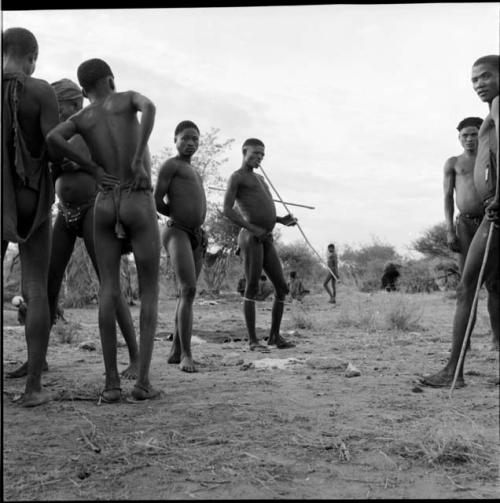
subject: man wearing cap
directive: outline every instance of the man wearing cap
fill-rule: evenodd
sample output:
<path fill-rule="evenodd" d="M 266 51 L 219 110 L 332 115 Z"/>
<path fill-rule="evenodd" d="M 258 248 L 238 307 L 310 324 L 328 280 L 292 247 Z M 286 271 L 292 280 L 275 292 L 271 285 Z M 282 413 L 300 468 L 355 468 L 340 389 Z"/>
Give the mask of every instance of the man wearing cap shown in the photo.
<path fill-rule="evenodd" d="M 65 271 L 74 249 L 76 237 L 82 238 L 97 275 L 99 276 L 95 256 L 93 230 L 93 209 L 97 187 L 97 183 L 94 177 L 75 163 L 66 159 L 60 164 L 51 164 L 52 176 L 58 201 L 58 211 L 53 226 L 52 245 L 48 283 L 48 294 L 51 322 L 51 326 L 55 323 L 57 316 L 58 298 Z M 136 378 L 138 369 L 138 349 L 132 317 L 124 296 L 121 294 L 117 310 L 117 320 L 128 347 L 130 362 L 129 367 L 123 371 L 122 376 L 131 379 Z M 68 79 L 61 79 L 51 84 L 58 101 L 60 122 L 64 121 L 83 108 L 83 93 L 77 84 Z M 90 154 L 84 140 L 79 134 L 71 138 L 71 142 L 85 156 L 90 158 Z M 17 369 L 7 374 L 7 377 L 16 378 L 26 375 L 27 365 L 25 363 Z M 44 370 L 48 369 L 47 362 L 44 362 Z"/>
<path fill-rule="evenodd" d="M 481 222 L 484 214 L 482 200 L 474 184 L 474 167 L 477 154 L 478 142 L 478 133 L 483 120 L 477 117 L 467 117 L 458 124 L 457 128 L 459 132 L 458 139 L 464 150 L 462 154 L 448 158 L 444 167 L 444 208 L 447 231 L 447 242 L 450 249 L 458 254 L 458 263 L 461 275 L 465 261 L 471 241 Z M 457 216 L 455 226 L 453 220 L 455 203 L 460 213 Z"/>

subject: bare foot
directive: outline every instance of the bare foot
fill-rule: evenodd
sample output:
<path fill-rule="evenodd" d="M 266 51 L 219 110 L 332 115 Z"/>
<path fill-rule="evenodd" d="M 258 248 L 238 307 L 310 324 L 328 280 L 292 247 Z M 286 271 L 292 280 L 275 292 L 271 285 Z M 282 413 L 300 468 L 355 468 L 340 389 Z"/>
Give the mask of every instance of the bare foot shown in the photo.
<path fill-rule="evenodd" d="M 135 384 L 131 394 L 134 399 L 139 400 L 143 400 L 152 399 L 156 398 L 160 396 L 161 392 L 154 389 L 151 385 L 146 386 L 138 385 L 140 384 Z"/>
<path fill-rule="evenodd" d="M 170 353 L 168 357 L 167 362 L 170 364 L 179 364 L 181 361 L 181 350 L 180 345 L 177 339 L 174 336 L 174 340 L 171 347 Z"/>
<path fill-rule="evenodd" d="M 262 345 L 257 342 L 253 342 L 255 343 L 250 343 L 250 350 L 253 351 L 257 351 L 263 353 L 269 353 L 270 351 L 268 347 Z"/>
<path fill-rule="evenodd" d="M 109 387 L 111 388 L 106 388 L 101 392 L 100 399 L 102 402 L 109 403 L 114 403 L 120 401 L 121 401 L 121 388 L 117 387 Z"/>
<path fill-rule="evenodd" d="M 23 377 L 27 375 L 27 369 L 28 365 L 25 361 L 21 366 L 14 370 L 6 373 L 6 378 L 18 378 Z M 48 365 L 46 361 L 45 360 L 43 367 L 42 366 L 42 371 L 48 371 Z"/>
<path fill-rule="evenodd" d="M 181 361 L 179 366 L 180 370 L 187 372 L 196 372 L 197 370 L 194 364 L 192 357 L 184 356 Z"/>
<path fill-rule="evenodd" d="M 268 341 L 268 345 L 276 346 L 279 349 L 284 349 L 291 348 L 296 346 L 293 342 L 288 342 L 280 336 L 277 337 L 270 337 Z"/>
<path fill-rule="evenodd" d="M 138 373 L 138 364 L 137 362 L 133 362 L 123 371 L 122 371 L 120 375 L 126 379 L 133 380 L 133 379 L 137 379 Z"/>
<path fill-rule="evenodd" d="M 41 391 L 25 393 L 15 402 L 24 407 L 32 407 L 40 405 L 48 402 L 52 400 L 53 396 L 51 392 L 42 388 Z"/>
<path fill-rule="evenodd" d="M 450 375 L 449 372 L 441 371 L 435 374 L 426 376 L 419 377 L 420 384 L 425 386 L 438 388 L 441 387 L 451 387 L 455 375 Z M 465 386 L 465 383 L 463 377 L 458 377 L 455 386 L 457 388 L 461 388 Z"/>

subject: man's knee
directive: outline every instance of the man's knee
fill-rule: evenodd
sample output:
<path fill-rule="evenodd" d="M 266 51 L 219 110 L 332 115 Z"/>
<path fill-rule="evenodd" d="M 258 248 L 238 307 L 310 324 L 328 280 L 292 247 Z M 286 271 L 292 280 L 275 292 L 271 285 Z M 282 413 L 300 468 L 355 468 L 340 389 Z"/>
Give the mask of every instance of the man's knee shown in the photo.
<path fill-rule="evenodd" d="M 500 296 L 500 281 L 497 276 L 493 278 L 488 278 L 485 283 L 486 288 L 489 294 L 497 297 Z"/>
<path fill-rule="evenodd" d="M 284 300 L 289 293 L 289 289 L 285 282 L 284 284 L 279 284 L 275 285 L 275 292 L 276 298 L 280 300 Z"/>
<path fill-rule="evenodd" d="M 196 294 L 196 285 L 192 285 L 186 284 L 185 285 L 181 285 L 179 289 L 180 296 L 181 298 L 190 299 L 188 300 L 194 299 L 194 298 Z"/>
<path fill-rule="evenodd" d="M 258 281 L 256 282 L 247 282 L 247 283 L 244 296 L 247 298 L 251 299 L 255 299 L 257 297 L 258 293 Z"/>

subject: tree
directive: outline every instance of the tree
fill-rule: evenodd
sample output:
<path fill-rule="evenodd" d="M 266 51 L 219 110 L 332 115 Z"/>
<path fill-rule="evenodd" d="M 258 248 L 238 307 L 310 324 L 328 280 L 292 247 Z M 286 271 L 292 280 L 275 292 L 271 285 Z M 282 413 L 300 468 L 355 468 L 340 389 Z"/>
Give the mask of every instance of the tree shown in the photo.
<path fill-rule="evenodd" d="M 428 258 L 442 258 L 456 260 L 456 255 L 448 248 L 447 241 L 447 231 L 446 222 L 443 221 L 428 228 L 421 237 L 415 240 L 411 245 L 413 249 L 421 253 Z"/>
<path fill-rule="evenodd" d="M 278 253 L 282 261 L 283 265 L 285 271 L 289 272 L 293 270 L 298 272 L 299 276 L 304 279 L 313 277 L 315 278 L 321 274 L 324 269 L 316 256 L 311 251 L 306 244 L 299 241 L 287 244 L 278 243 L 277 246 Z"/>

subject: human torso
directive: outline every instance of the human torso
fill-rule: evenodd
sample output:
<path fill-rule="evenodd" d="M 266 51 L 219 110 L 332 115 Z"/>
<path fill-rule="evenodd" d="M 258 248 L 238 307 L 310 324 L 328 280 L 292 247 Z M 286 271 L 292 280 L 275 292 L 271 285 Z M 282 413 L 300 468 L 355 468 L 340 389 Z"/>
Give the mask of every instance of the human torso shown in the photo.
<path fill-rule="evenodd" d="M 97 189 L 96 179 L 88 173 L 83 171 L 63 171 L 57 178 L 55 184 L 56 193 L 59 199 L 66 203 L 75 204 L 81 204 L 93 198 Z M 88 150 L 83 139 L 80 135 L 75 135 L 70 141 L 74 146 L 77 145 L 80 151 L 85 150 L 88 154 Z"/>
<path fill-rule="evenodd" d="M 206 197 L 201 178 L 199 174 L 189 162 L 177 158 L 173 158 L 168 161 L 174 163 L 177 168 L 168 188 L 167 192 L 170 209 L 170 217 L 186 226 L 194 229 L 202 225 L 206 216 Z"/>
<path fill-rule="evenodd" d="M 242 168 L 238 172 L 238 187 L 236 197 L 236 202 L 241 213 L 246 220 L 250 223 L 258 226 L 270 232 L 274 227 L 276 223 L 276 212 L 275 205 L 270 192 L 262 176 Z"/>
<path fill-rule="evenodd" d="M 474 181 L 476 189 L 483 201 L 495 195 L 496 181 L 496 164 L 497 142 L 494 120 L 490 113 L 485 119 L 479 131 L 478 138 L 478 153 L 476 159 L 474 171 Z"/>
<path fill-rule="evenodd" d="M 456 158 L 454 167 L 455 177 L 455 203 L 458 209 L 462 213 L 477 215 L 482 214 L 483 210 L 482 199 L 476 189 L 474 181 L 474 170 L 475 156 L 467 156 L 463 154 Z"/>
<path fill-rule="evenodd" d="M 336 267 L 337 263 L 337 259 L 336 252 L 328 252 L 327 257 L 327 262 L 328 266 L 332 268 Z"/>
<path fill-rule="evenodd" d="M 123 182 L 129 181 L 133 176 L 131 165 L 137 147 L 139 135 L 139 124 L 135 110 L 131 102 L 131 95 L 128 91 L 123 93 L 113 93 L 98 103 L 93 103 L 71 118 L 77 126 L 78 131 L 84 139 L 91 153 L 93 160 L 108 173 L 118 178 Z M 150 174 L 150 155 L 146 147 L 143 160 L 146 171 Z"/>

